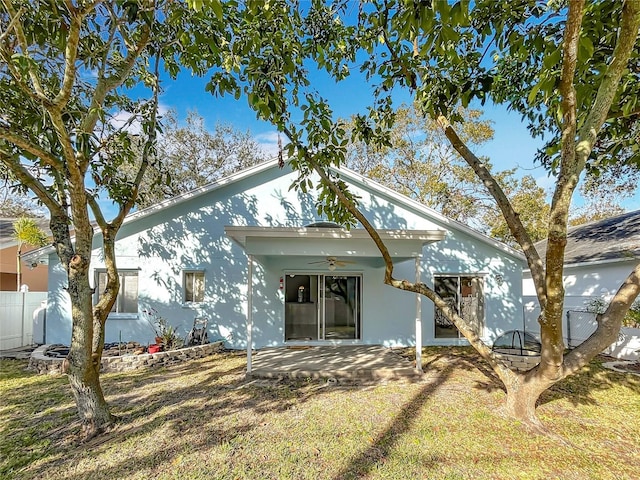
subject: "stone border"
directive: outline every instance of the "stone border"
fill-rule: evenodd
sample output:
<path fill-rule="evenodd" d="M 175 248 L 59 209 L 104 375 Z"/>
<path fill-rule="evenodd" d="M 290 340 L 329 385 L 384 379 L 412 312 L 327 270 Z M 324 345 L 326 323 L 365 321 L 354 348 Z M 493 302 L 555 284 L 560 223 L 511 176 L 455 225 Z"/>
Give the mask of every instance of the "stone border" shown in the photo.
<path fill-rule="evenodd" d="M 225 350 L 222 340 L 213 343 L 169 351 L 150 354 L 130 355 L 103 357 L 101 361 L 101 373 L 108 373 L 130 371 L 159 366 L 171 365 L 198 358 L 205 357 Z M 42 345 L 32 352 L 27 370 L 34 371 L 39 374 L 59 375 L 63 373 L 63 363 L 65 359 L 50 357 L 45 354 L 52 345 Z"/>
<path fill-rule="evenodd" d="M 606 362 L 602 363 L 602 366 L 613 371 L 620 373 L 629 374 L 633 375 L 640 376 L 640 373 L 635 372 L 623 369 L 618 367 L 621 366 L 636 363 L 635 361 L 612 361 L 610 362 Z"/>
<path fill-rule="evenodd" d="M 502 353 L 496 353 L 496 357 L 502 361 L 508 367 L 513 370 L 521 372 L 527 371 L 537 366 L 540 362 L 540 355 L 518 355 Z"/>

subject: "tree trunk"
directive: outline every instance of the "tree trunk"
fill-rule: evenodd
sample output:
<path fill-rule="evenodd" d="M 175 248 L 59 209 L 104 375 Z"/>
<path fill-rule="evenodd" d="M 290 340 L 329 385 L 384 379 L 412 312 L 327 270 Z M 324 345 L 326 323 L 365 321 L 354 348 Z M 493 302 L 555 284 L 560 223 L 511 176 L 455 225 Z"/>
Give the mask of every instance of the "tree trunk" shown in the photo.
<path fill-rule="evenodd" d="M 537 402 L 540 396 L 553 382 L 548 382 L 529 374 L 516 374 L 505 381 L 507 392 L 505 411 L 507 415 L 520 421 L 526 426 L 536 432 L 541 433 L 545 432 L 545 428 L 539 419 L 536 414 L 536 408 Z"/>
<path fill-rule="evenodd" d="M 95 436 L 113 423 L 114 419 L 109 410 L 99 381 L 100 355 L 94 354 L 93 350 L 94 324 L 92 300 L 92 289 L 89 284 L 88 277 L 89 260 L 77 253 L 70 259 L 68 274 L 69 285 L 68 290 L 71 300 L 73 325 L 68 371 L 69 380 L 76 402 L 78 413 L 82 428 L 82 434 L 85 440 Z"/>
<path fill-rule="evenodd" d="M 96 368 L 91 352 L 82 347 L 76 347 L 72 346 L 69 356 L 69 381 L 76 403 L 78 414 L 80 419 L 83 439 L 88 439 L 97 435 L 113 423 L 114 419 L 105 400 L 99 381 L 98 371 L 99 363 Z"/>

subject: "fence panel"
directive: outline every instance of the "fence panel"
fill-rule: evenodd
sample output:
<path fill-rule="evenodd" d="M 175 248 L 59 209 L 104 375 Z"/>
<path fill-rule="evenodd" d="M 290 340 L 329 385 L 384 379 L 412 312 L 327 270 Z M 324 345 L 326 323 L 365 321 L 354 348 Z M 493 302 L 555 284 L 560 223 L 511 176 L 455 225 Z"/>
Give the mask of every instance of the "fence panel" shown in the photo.
<path fill-rule="evenodd" d="M 567 310 L 565 315 L 566 321 L 566 345 L 570 348 L 574 348 L 582 343 L 592 334 L 596 331 L 597 327 L 596 314 L 591 312 L 571 310 Z"/>
<path fill-rule="evenodd" d="M 568 297 L 563 313 L 563 338 L 565 346 L 569 348 L 574 348 L 588 338 L 595 330 L 597 326 L 595 319 L 595 314 L 585 311 L 583 306 L 586 301 L 583 297 Z M 523 311 L 525 331 L 534 334 L 539 338 L 540 334 L 540 327 L 538 323 L 538 317 L 540 313 L 540 308 L 535 297 L 524 297 L 523 302 Z"/>
<path fill-rule="evenodd" d="M 594 313 L 585 311 L 589 298 L 581 297 L 570 297 L 567 302 L 569 306 L 563 311 L 563 336 L 565 345 L 570 348 L 574 348 L 586 340 L 598 328 Z M 617 358 L 629 360 L 640 360 L 640 329 L 622 328 L 617 340 L 603 352 Z M 524 297 L 523 306 L 524 327 L 527 332 L 536 335 L 539 339 L 540 329 L 537 321 L 540 310 L 535 297 Z"/>
<path fill-rule="evenodd" d="M 47 299 L 47 292 L 6 292 L 0 292 L 0 350 L 4 350 L 28 345 L 33 343 L 33 329 L 34 313 L 41 308 L 41 303 Z"/>

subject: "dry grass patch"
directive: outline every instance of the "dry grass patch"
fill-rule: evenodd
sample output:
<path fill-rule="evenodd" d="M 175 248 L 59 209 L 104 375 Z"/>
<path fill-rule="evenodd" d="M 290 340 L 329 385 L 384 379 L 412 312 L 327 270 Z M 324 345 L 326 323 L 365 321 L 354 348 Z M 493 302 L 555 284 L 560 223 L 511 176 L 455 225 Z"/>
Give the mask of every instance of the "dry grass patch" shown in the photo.
<path fill-rule="evenodd" d="M 372 385 L 331 386 L 319 381 L 282 382 L 244 379 L 244 356 L 222 354 L 159 370 L 102 376 L 106 397 L 121 421 L 112 431 L 86 444 L 77 444 L 75 412 L 66 378 L 36 376 L 24 371 L 25 362 L 3 361 L 0 376 L 0 478 L 113 479 L 263 479 L 447 478 L 534 479 L 542 478 L 609 479 L 640 478 L 640 382 L 638 377 L 607 371 L 596 361 L 578 375 L 556 386 L 543 399 L 539 411 L 544 423 L 571 445 L 563 445 L 544 437 L 528 435 L 521 426 L 500 414 L 503 392 L 482 361 L 469 349 L 427 348 L 424 354 L 426 373 L 421 382 Z"/>

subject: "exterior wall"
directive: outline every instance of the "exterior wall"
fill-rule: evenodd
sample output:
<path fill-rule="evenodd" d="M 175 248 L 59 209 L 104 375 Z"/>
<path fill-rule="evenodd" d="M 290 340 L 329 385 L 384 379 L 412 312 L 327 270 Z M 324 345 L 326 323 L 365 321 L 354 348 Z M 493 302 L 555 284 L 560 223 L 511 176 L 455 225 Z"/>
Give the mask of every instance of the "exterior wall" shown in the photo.
<path fill-rule="evenodd" d="M 576 266 L 569 265 L 565 267 L 564 284 L 566 296 L 572 298 L 580 299 L 606 296 L 614 294 L 635 266 L 640 262 L 636 259 L 605 263 L 583 264 Z M 528 297 L 535 297 L 535 291 L 529 270 L 523 273 L 523 294 Z M 575 302 L 570 306 L 579 306 Z"/>
<path fill-rule="evenodd" d="M 633 259 L 623 261 L 595 264 L 585 264 L 565 267 L 564 283 L 565 293 L 565 299 L 564 310 L 576 312 L 585 311 L 591 301 L 599 298 L 608 300 L 613 296 L 635 266 L 639 261 Z M 525 325 L 527 330 L 535 333 L 540 331 L 536 320 L 540 310 L 529 270 L 523 273 L 523 298 Z"/>
<path fill-rule="evenodd" d="M 394 203 L 392 198 L 382 195 L 374 195 L 361 186 L 352 190 L 361 197 L 361 208 L 377 228 L 425 229 L 440 228 L 448 231 L 445 240 L 424 246 L 423 252 L 421 281 L 433 288 L 434 277 L 439 274 L 474 274 L 484 278 L 485 312 L 485 331 L 481 333 L 481 337 L 490 344 L 497 336 L 522 324 L 522 276 L 523 260 L 514 257 L 511 253 L 479 240 L 460 228 L 459 224 L 436 214 L 431 218 L 427 219 L 417 206 L 408 205 L 401 207 Z M 423 345 L 436 345 L 467 344 L 466 340 L 438 339 L 434 338 L 434 304 L 424 297 L 422 303 Z M 412 320 L 405 332 L 409 341 L 404 345 L 415 343 L 415 296 L 406 292 L 398 292 L 401 296 L 404 309 L 403 315 Z M 415 279 L 415 267 L 412 260 L 398 265 L 395 272 L 397 278 Z M 380 273 L 380 284 L 383 278 L 383 269 Z M 397 318 L 397 314 L 392 313 L 390 318 Z M 395 325 L 390 328 L 395 331 Z M 395 305 L 392 310 L 397 311 Z"/>
<path fill-rule="evenodd" d="M 597 325 L 594 315 L 586 311 L 591 301 L 595 299 L 610 300 L 639 261 L 635 259 L 603 263 L 583 264 L 575 266 L 570 265 L 565 268 L 564 284 L 565 290 L 565 301 L 563 309 L 563 337 L 567 346 L 575 347 L 589 337 L 595 330 Z M 529 270 L 523 273 L 523 306 L 524 326 L 525 330 L 539 336 L 540 328 L 537 320 L 540 309 Z M 637 346 L 640 345 L 639 335 L 636 329 L 623 328 L 618 340 L 604 352 L 619 358 L 634 359 L 638 358 Z"/>
<path fill-rule="evenodd" d="M 0 291 L 17 291 L 17 246 L 13 246 L 5 248 L 0 251 Z M 47 265 L 39 265 L 34 268 L 31 268 L 23 264 L 22 269 L 22 279 L 21 284 L 29 286 L 29 291 L 36 292 L 47 292 Z M 34 249 L 33 247 L 23 246 L 23 254 Z"/>
<path fill-rule="evenodd" d="M 131 269 L 138 272 L 139 313 L 132 315 L 111 315 L 107 323 L 106 342 L 123 341 L 153 342 L 154 334 L 142 311 L 153 307 L 185 336 L 191 328 L 195 316 L 206 316 L 209 320 L 209 340 L 225 339 L 226 347 L 246 348 L 246 319 L 248 258 L 243 249 L 224 234 L 224 225 L 273 226 L 302 226 L 319 220 L 312 195 L 288 190 L 294 176 L 274 167 L 180 203 L 160 206 L 156 211 L 125 224 L 120 231 L 116 248 L 119 270 Z M 457 229 L 457 225 L 441 218 L 431 219 L 410 205 L 401 207 L 395 199 L 384 195 L 372 195 L 365 185 L 355 182 L 353 191 L 361 197 L 361 207 L 377 228 L 444 229 L 449 231 L 444 241 L 424 246 L 422 280 L 432 286 L 434 274 L 481 274 L 485 280 L 485 339 L 492 338 L 522 322 L 521 285 L 522 262 L 507 251 L 485 243 Z M 363 311 L 362 342 L 392 346 L 411 345 L 415 340 L 416 296 L 383 284 L 383 266 L 380 258 L 357 258 L 355 264 L 340 269 L 339 273 L 348 272 L 361 274 L 363 278 Z M 325 269 L 309 264 L 309 257 L 290 255 L 282 251 L 277 254 L 255 257 L 253 288 L 253 347 L 282 345 L 284 341 L 284 299 L 279 287 L 279 279 L 288 271 L 327 273 Z M 69 302 L 63 290 L 66 280 L 62 270 L 52 257 L 50 273 L 50 300 L 48 340 L 69 344 L 71 327 Z M 183 298 L 182 273 L 184 269 L 203 270 L 205 275 L 205 302 L 195 305 L 185 304 Z M 425 297 L 422 301 L 423 344 L 456 344 L 465 342 L 433 339 L 433 305 Z M 397 264 L 396 277 L 415 280 L 415 260 L 405 258 Z M 92 268 L 101 268 L 100 238 L 96 236 Z M 498 284 L 496 274 L 504 276 L 504 282 Z"/>

